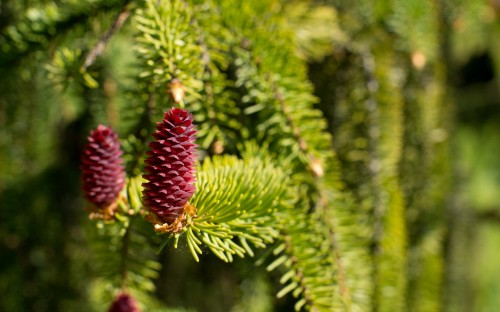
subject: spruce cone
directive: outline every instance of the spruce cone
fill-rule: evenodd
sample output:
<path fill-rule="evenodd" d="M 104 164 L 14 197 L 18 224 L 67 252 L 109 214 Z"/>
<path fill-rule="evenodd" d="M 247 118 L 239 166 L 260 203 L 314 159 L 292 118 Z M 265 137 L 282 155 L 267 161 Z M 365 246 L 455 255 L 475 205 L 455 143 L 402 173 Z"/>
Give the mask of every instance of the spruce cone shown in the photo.
<path fill-rule="evenodd" d="M 149 146 L 151 149 L 147 154 L 144 178 L 150 182 L 144 183 L 143 200 L 147 208 L 162 222 L 171 225 L 183 215 L 185 206 L 195 191 L 194 185 L 195 179 L 193 169 L 195 159 L 195 149 L 197 145 L 194 143 L 196 131 L 192 123 L 193 117 L 186 109 L 173 108 L 165 113 L 163 121 L 157 124 L 155 133 L 153 135 L 156 141 L 151 142 Z"/>
<path fill-rule="evenodd" d="M 83 188 L 87 200 L 99 208 L 105 208 L 112 204 L 118 197 L 122 189 L 125 182 L 125 172 L 121 157 L 122 153 L 117 135 L 112 129 L 102 125 L 98 125 L 97 129 L 93 130 L 88 138 L 88 142 L 83 151 L 81 167 L 82 172 Z"/>
<path fill-rule="evenodd" d="M 124 293 L 120 293 L 117 297 L 112 304 L 109 309 L 108 312 L 140 312 L 140 311 L 134 298 L 128 294 Z"/>

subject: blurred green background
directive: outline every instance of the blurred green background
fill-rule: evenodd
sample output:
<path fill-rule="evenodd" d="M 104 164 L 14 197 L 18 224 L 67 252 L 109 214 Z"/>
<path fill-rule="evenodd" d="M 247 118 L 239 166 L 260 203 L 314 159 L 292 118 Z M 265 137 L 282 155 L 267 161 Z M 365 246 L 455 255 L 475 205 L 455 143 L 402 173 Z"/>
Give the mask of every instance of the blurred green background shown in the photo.
<path fill-rule="evenodd" d="M 6 37 L 0 37 L 0 311 L 87 311 L 91 309 L 89 302 L 92 266 L 86 245 L 85 227 L 89 226 L 80 191 L 79 172 L 79 154 L 88 129 L 104 115 L 112 123 L 124 98 L 116 93 L 116 89 L 131 83 L 123 67 L 132 55 L 119 53 L 129 45 L 130 38 L 117 36 L 107 49 L 107 55 L 115 55 L 100 66 L 105 70 L 111 68 L 114 74 L 113 80 L 100 81 L 105 88 L 95 90 L 77 86 L 68 87 L 64 97 L 47 77 L 46 65 L 47 53 L 53 56 L 55 46 L 64 41 L 64 29 L 72 27 L 71 22 L 82 23 L 83 27 L 72 30 L 71 36 L 84 38 L 103 31 L 109 25 L 88 22 L 84 17 L 88 15 L 103 16 L 116 5 L 115 0 L 101 7 L 101 12 L 86 12 L 65 24 L 37 35 L 48 41 L 42 44 L 39 37 L 31 38 L 26 46 L 11 34 L 7 37 L 10 25 L 35 28 L 45 22 L 29 12 L 30 6 L 49 5 L 51 1 L 0 1 L 0 34 Z M 454 224 L 459 230 L 458 241 L 463 247 L 455 260 L 457 279 L 448 287 L 461 289 L 453 293 L 461 297 L 474 312 L 499 311 L 500 304 L 500 2 L 496 0 L 462 0 L 450 3 L 450 32 L 445 34 L 450 51 L 448 84 L 453 113 L 454 129 L 450 136 L 457 194 L 453 198 L 454 213 L 458 215 Z M 207 271 L 200 272 L 199 268 L 181 261 L 190 255 L 180 253 L 171 258 L 165 256 L 166 274 L 175 275 L 176 270 L 197 278 L 190 283 L 189 290 L 175 290 L 168 299 L 173 305 L 182 304 L 192 291 L 202 293 L 209 287 L 217 296 L 199 306 L 218 305 L 220 297 L 228 299 L 227 311 L 267 311 L 276 301 L 266 290 L 273 281 L 259 271 L 250 278 L 244 277 L 255 268 L 245 261 L 231 268 L 207 256 Z M 241 289 L 237 299 L 227 295 L 235 284 Z M 311 73 L 318 64 L 311 59 Z M 160 284 L 159 290 L 168 287 Z"/>

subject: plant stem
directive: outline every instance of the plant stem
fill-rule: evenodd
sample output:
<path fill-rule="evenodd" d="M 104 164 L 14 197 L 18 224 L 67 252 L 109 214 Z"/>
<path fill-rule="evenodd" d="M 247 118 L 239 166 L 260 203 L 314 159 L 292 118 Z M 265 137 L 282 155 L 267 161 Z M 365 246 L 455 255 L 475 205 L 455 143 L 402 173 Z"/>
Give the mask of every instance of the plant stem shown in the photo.
<path fill-rule="evenodd" d="M 126 228 L 125 234 L 123 235 L 122 240 L 121 257 L 120 270 L 121 284 L 121 288 L 124 289 L 127 287 L 128 277 L 128 267 L 127 263 L 129 252 L 130 234 L 132 226 L 132 223 L 135 218 L 131 218 Z"/>
<path fill-rule="evenodd" d="M 95 62 L 96 58 L 103 53 L 106 46 L 108 42 L 111 38 L 123 25 L 130 15 L 130 11 L 129 9 L 128 2 L 126 2 L 125 5 L 117 17 L 112 25 L 105 33 L 101 38 L 96 45 L 87 55 L 81 69 L 84 71 Z"/>

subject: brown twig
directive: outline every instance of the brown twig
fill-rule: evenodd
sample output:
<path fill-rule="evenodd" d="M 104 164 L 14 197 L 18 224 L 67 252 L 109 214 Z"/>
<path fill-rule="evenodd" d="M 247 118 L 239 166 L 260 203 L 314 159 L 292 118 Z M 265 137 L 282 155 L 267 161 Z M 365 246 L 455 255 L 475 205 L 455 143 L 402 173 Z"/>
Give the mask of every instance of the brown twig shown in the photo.
<path fill-rule="evenodd" d="M 82 66 L 82 70 L 85 70 L 93 64 L 98 56 L 102 54 L 108 42 L 111 38 L 123 25 L 130 15 L 130 10 L 128 5 L 125 5 L 115 20 L 112 25 L 104 34 L 93 49 L 88 53 Z"/>

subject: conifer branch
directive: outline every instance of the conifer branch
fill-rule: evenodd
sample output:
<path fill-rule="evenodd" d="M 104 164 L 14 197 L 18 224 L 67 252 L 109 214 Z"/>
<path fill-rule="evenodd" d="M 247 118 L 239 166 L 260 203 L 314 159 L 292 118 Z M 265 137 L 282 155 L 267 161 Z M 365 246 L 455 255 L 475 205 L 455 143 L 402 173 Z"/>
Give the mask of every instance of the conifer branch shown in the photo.
<path fill-rule="evenodd" d="M 337 273 L 336 277 L 339 287 L 340 297 L 342 298 L 347 310 L 350 310 L 351 302 L 351 298 L 350 291 L 347 285 L 347 278 L 346 271 L 343 264 L 344 260 L 343 256 L 341 254 L 339 243 L 337 238 L 337 234 L 335 225 L 327 221 L 332 217 L 326 216 L 324 211 L 330 208 L 325 206 L 328 204 L 328 199 L 322 191 L 319 201 L 320 208 L 323 213 L 322 220 L 323 222 L 327 223 L 328 227 L 327 231 L 328 231 L 329 242 L 331 243 L 331 249 L 333 253 L 335 261 L 335 265 L 337 269 Z"/>
<path fill-rule="evenodd" d="M 195 34 L 191 25 L 193 13 L 184 1 L 178 0 L 170 1 L 162 0 L 158 2 L 151 0 L 147 0 L 143 9 L 138 9 L 135 16 L 135 21 L 140 32 L 136 38 L 137 44 L 137 50 L 144 62 L 144 71 L 138 76 L 158 85 L 167 85 L 175 81 L 181 83 L 184 92 L 189 95 L 186 100 L 195 98 L 199 100 L 199 92 L 201 85 L 200 47 L 196 43 Z"/>
<path fill-rule="evenodd" d="M 194 257 L 197 261 L 201 250 L 198 246 L 203 243 L 217 256 L 226 262 L 231 262 L 234 254 L 243 257 L 245 253 L 253 254 L 247 242 L 252 243 L 255 247 L 262 248 L 271 243 L 278 237 L 279 233 L 274 214 L 289 209 L 288 196 L 286 188 L 287 178 L 283 172 L 272 165 L 268 159 L 248 158 L 241 160 L 228 156 L 215 156 L 206 160 L 197 172 L 196 192 L 190 202 L 191 206 L 196 207 L 196 214 L 189 217 L 183 234 L 186 234 L 188 246 Z M 239 245 L 235 240 L 239 239 Z"/>
<path fill-rule="evenodd" d="M 325 238 L 323 228 L 311 215 L 283 215 L 284 226 L 281 233 L 281 243 L 272 251 L 276 258 L 266 269 L 270 271 L 282 265 L 285 272 L 279 282 L 284 285 L 276 296 L 281 297 L 289 293 L 298 298 L 295 307 L 296 311 L 302 310 L 303 306 L 312 311 L 328 311 L 345 310 L 347 304 L 340 298 L 333 255 L 331 253 L 331 247 Z"/>
<path fill-rule="evenodd" d="M 313 178 L 323 175 L 323 166 L 309 151 L 309 146 L 305 138 L 302 136 L 300 127 L 294 121 L 289 107 L 286 102 L 284 95 L 280 92 L 276 82 L 271 79 L 271 88 L 288 125 L 290 128 L 294 138 L 297 143 L 299 150 L 305 155 L 305 159 L 307 159 L 309 172 L 313 174 Z"/>
<path fill-rule="evenodd" d="M 33 52 L 42 49 L 59 37 L 79 26 L 92 17 L 92 12 L 87 5 L 76 6 L 69 6 L 60 8 L 58 14 L 46 14 L 45 9 L 47 8 L 31 8 L 27 9 L 22 20 L 14 25 L 9 25 L 4 28 L 3 35 L 5 36 L 0 36 L 0 44 L 7 48 L 5 52 L 5 56 L 1 58 L 1 66 L 9 67 L 14 65 Z M 116 0 L 112 1 L 97 1 L 93 3 L 93 9 L 102 12 L 110 12 L 130 1 L 131 0 Z M 38 24 L 36 29 L 31 28 L 33 23 L 28 12 L 38 11 L 42 16 L 46 15 L 46 23 Z"/>
<path fill-rule="evenodd" d="M 47 125 L 74 121 L 75 129 L 106 119 L 106 112 L 97 102 L 106 88 L 89 90 L 100 85 L 87 71 L 96 65 L 98 58 L 108 58 L 101 74 L 117 77 L 118 92 L 112 92 L 120 112 L 119 133 L 125 134 L 124 153 L 129 175 L 123 190 L 124 172 L 118 153 L 99 148 L 90 149 L 85 170 L 91 182 L 84 188 L 88 201 L 97 205 L 91 216 L 101 218 L 88 234 L 91 265 L 83 265 L 94 273 L 90 279 L 91 298 L 113 296 L 124 290 L 154 311 L 152 296 L 161 265 L 157 261 L 158 229 L 176 246 L 185 244 L 196 261 L 201 261 L 206 250 L 228 263 L 239 257 L 254 256 L 254 250 L 275 244 L 267 270 L 281 270 L 279 297 L 291 295 L 296 299 L 294 310 L 392 312 L 407 309 L 424 311 L 439 309 L 443 281 L 445 234 L 452 244 L 455 231 L 446 229 L 444 210 L 449 180 L 448 144 L 431 138 L 434 130 L 446 132 L 450 109 L 445 95 L 450 31 L 444 12 L 448 0 L 382 2 L 374 6 L 367 0 L 354 5 L 345 0 L 317 7 L 313 1 L 300 1 L 172 0 L 108 0 L 44 2 L 15 16 L 26 4 L 0 3 L 10 21 L 0 21 L 0 67 L 10 67 L 0 85 L 7 102 L 15 103 L 19 80 L 34 90 L 21 97 L 20 105 L 8 106 L 6 125 L 26 125 L 5 140 L 14 147 L 18 131 L 28 134 Z M 197 126 L 199 136 L 171 137 L 174 147 L 158 134 L 154 165 L 147 169 L 150 196 L 143 196 L 143 172 L 145 152 L 156 117 L 171 106 L 180 106 L 194 116 L 167 129 L 172 133 L 183 132 L 187 124 Z M 319 60 L 329 53 L 334 53 L 321 71 L 335 72 L 322 81 L 330 80 L 325 103 L 334 132 L 326 132 L 326 120 L 315 105 L 318 101 L 308 80 L 309 71 L 304 59 Z M 47 85 L 38 69 L 45 58 L 52 60 L 46 67 L 54 83 L 71 87 L 69 95 L 42 88 Z M 43 155 L 55 142 L 38 140 L 36 146 L 12 151 L 12 155 Z M 399 170 L 402 147 L 401 132 L 406 134 L 404 147 L 411 145 L 405 160 L 410 170 Z M 476 220 L 499 222 L 500 214 L 492 210 L 477 213 Z M 87 27 L 104 22 L 108 26 L 96 39 Z M 430 61 L 424 71 L 412 58 L 420 53 Z M 95 110 L 74 100 L 82 86 L 85 103 L 96 103 Z M 112 45 L 124 49 L 118 58 L 104 52 Z M 200 164 L 194 177 L 195 147 L 198 143 Z M 84 55 L 79 47 L 88 37 L 93 42 Z M 184 201 L 175 207 L 161 201 L 167 197 Z M 30 262 L 49 263 L 43 251 Z M 134 36 L 137 49 L 128 52 L 129 36 Z M 410 98 L 415 107 L 408 109 L 403 119 L 401 113 Z M 6 194 L 7 203 L 25 200 Z M 93 309 L 100 310 L 111 301 L 107 298 Z M 179 145 L 192 147 L 188 152 L 178 152 Z M 53 102 L 62 103 L 63 113 L 54 108 Z M 158 216 L 152 225 L 142 217 Z M 415 81 L 401 79 L 417 72 Z M 417 183 L 405 184 L 418 173 Z M 131 14 L 134 27 L 125 27 Z M 342 166 L 337 166 L 335 143 Z M 407 277 L 415 290 L 407 291 Z M 44 188 L 33 195 L 46 196 Z M 406 237 L 407 222 L 413 231 Z M 44 138 L 53 131 L 39 131 Z M 408 197 L 411 209 L 405 216 Z M 104 202 L 94 195 L 107 195 Z M 164 162 L 172 149 L 174 157 Z M 27 54 L 37 57 L 25 62 Z M 196 288 L 187 297 L 198 295 Z M 421 16 L 411 16 L 418 8 Z M 116 163 L 107 162 L 109 154 Z"/>
<path fill-rule="evenodd" d="M 375 289 L 373 296 L 374 307 L 376 310 L 380 303 L 379 293 L 380 291 L 380 266 L 377 259 L 382 252 L 381 247 L 381 242 L 384 229 L 383 218 L 385 209 L 379 195 L 382 193 L 380 177 L 380 156 L 378 150 L 380 134 L 380 130 L 378 126 L 379 120 L 376 95 L 379 85 L 374 73 L 375 67 L 373 56 L 370 51 L 364 51 L 361 55 L 363 70 L 365 77 L 366 89 L 369 95 L 365 101 L 365 108 L 368 115 L 367 119 L 368 127 L 368 148 L 369 160 L 368 169 L 370 182 L 373 209 L 372 213 L 373 219 L 373 230 L 371 246 L 372 262 L 374 264 L 372 280 Z"/>
<path fill-rule="evenodd" d="M 240 60 L 238 66 L 242 68 L 237 70 L 238 80 L 237 84 L 245 86 L 247 94 L 245 98 L 249 98 L 253 101 L 246 100 L 250 105 L 243 110 L 248 115 L 256 114 L 264 120 L 257 126 L 258 132 L 254 135 L 272 145 L 278 145 L 290 151 L 286 154 L 281 150 L 279 157 L 289 153 L 296 155 L 302 171 L 313 179 L 323 175 L 323 166 L 322 162 L 332 155 L 330 136 L 324 131 L 325 125 L 320 113 L 311 106 L 316 99 L 308 93 L 308 85 L 297 81 L 295 77 L 281 77 L 277 80 L 271 69 L 263 68 L 258 64 L 254 64 L 252 60 L 262 58 L 255 54 L 252 41 L 247 38 L 243 38 L 244 46 L 234 49 Z M 292 139 L 295 143 L 292 147 L 289 143 Z M 321 159 L 315 156 L 316 153 Z"/>
<path fill-rule="evenodd" d="M 297 258 L 294 254 L 293 247 L 291 243 L 291 237 L 284 232 L 284 240 L 286 247 L 286 249 L 291 256 L 290 257 L 291 263 L 291 267 L 296 268 L 296 276 L 299 281 L 300 287 L 302 290 L 302 295 L 305 300 L 304 305 L 311 307 L 315 307 L 315 302 L 311 297 L 310 290 L 307 284 L 304 279 L 304 274 L 302 269 Z M 299 308 L 295 310 L 300 310 Z"/>
<path fill-rule="evenodd" d="M 371 54 L 363 54 L 367 87 L 377 90 L 373 108 L 368 106 L 368 118 L 369 128 L 368 132 L 369 140 L 375 145 L 371 153 L 369 169 L 373 172 L 371 183 L 373 203 L 373 232 L 375 292 L 375 305 L 381 311 L 387 311 L 396 307 L 403 307 L 406 293 L 406 275 L 394 273 L 395 268 L 402 270 L 406 268 L 406 227 L 404 215 L 406 205 L 401 191 L 398 173 L 402 148 L 402 138 L 400 134 L 403 130 L 402 107 L 402 98 L 395 87 L 401 83 L 388 73 L 390 67 L 395 60 L 394 52 L 383 45 L 373 43 Z M 372 62 L 372 67 L 368 58 L 377 58 L 377 63 Z M 388 93 L 393 94 L 390 101 L 385 97 Z M 392 40 L 388 34 L 385 39 Z M 382 32 L 379 36 L 386 35 Z M 390 293 L 387 289 L 391 289 Z"/>
<path fill-rule="evenodd" d="M 215 103 L 213 85 L 211 81 L 213 78 L 213 72 L 210 67 L 210 63 L 212 62 L 208 47 L 207 47 L 204 36 L 198 27 L 199 32 L 198 37 L 198 42 L 200 46 L 201 50 L 201 58 L 203 66 L 204 76 L 203 83 L 204 87 L 203 90 L 206 96 L 205 104 L 204 106 L 207 111 L 208 122 L 213 133 L 213 137 L 216 138 L 217 133 L 221 131 L 219 127 L 220 122 L 218 122 L 216 118 L 217 114 L 215 110 Z M 209 143 L 211 143 L 209 139 L 207 143 L 203 145 L 206 149 Z M 194 20 L 194 24 L 198 25 L 198 22 L 195 18 Z M 221 153 L 216 151 L 216 155 Z"/>
<path fill-rule="evenodd" d="M 240 137 L 246 137 L 245 130 L 241 125 L 239 118 L 242 114 L 241 110 L 235 103 L 235 95 L 231 90 L 233 82 L 226 75 L 230 61 L 229 54 L 231 37 L 224 28 L 220 28 L 220 19 L 215 13 L 220 8 L 210 2 L 193 6 L 194 13 L 191 19 L 191 24 L 195 31 L 198 45 L 200 49 L 200 57 L 202 71 L 200 76 L 203 86 L 200 90 L 200 101 L 193 101 L 190 106 L 199 125 L 198 142 L 201 148 L 205 149 L 211 154 L 218 154 L 235 150 L 235 146 Z"/>
<path fill-rule="evenodd" d="M 381 183 L 380 178 L 380 170 L 381 162 L 378 150 L 380 135 L 378 105 L 376 97 L 378 90 L 379 84 L 375 76 L 375 65 L 373 57 L 370 51 L 364 51 L 361 55 L 366 84 L 366 89 L 368 92 L 368 96 L 365 102 L 365 107 L 368 114 L 367 120 L 368 124 L 368 129 L 369 145 L 368 149 L 370 162 L 368 168 L 370 175 L 374 203 L 373 218 L 374 216 L 373 226 L 374 230 L 372 247 L 374 254 L 378 254 L 380 250 L 379 242 L 383 234 L 383 222 L 384 208 L 379 196 L 381 193 L 380 187 Z"/>

